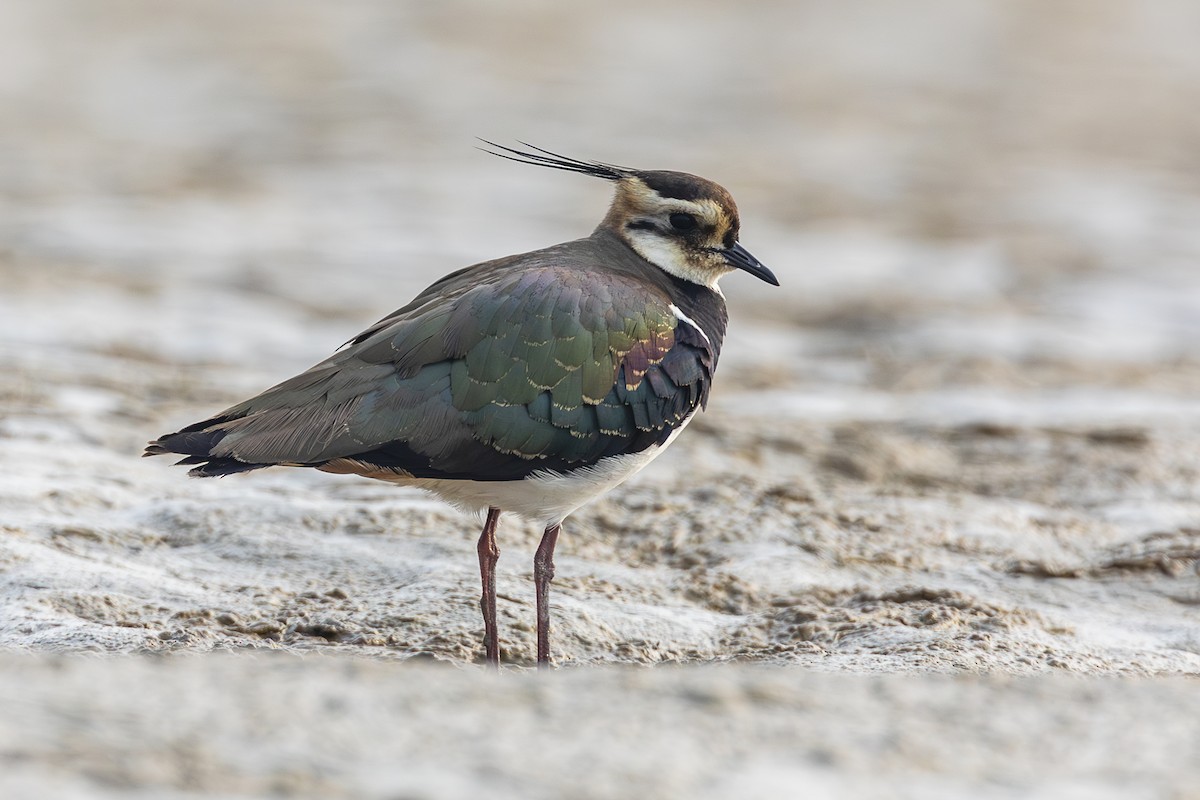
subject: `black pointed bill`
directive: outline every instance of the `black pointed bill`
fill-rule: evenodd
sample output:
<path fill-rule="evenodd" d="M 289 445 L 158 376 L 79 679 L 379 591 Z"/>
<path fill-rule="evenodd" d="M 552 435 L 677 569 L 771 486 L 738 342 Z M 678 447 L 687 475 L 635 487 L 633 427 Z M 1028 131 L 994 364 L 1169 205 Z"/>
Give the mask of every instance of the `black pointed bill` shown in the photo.
<path fill-rule="evenodd" d="M 724 257 L 733 267 L 745 271 L 762 280 L 776 286 L 780 285 L 778 280 L 771 270 L 764 265 L 738 242 L 731 248 L 720 251 Z"/>

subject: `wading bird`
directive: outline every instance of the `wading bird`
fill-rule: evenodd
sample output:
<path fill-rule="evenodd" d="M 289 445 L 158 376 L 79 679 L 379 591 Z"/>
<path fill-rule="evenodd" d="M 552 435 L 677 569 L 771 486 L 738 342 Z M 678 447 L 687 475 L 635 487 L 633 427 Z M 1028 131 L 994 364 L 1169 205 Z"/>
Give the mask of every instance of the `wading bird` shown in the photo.
<path fill-rule="evenodd" d="M 310 467 L 333 473 L 348 473 L 425 489 L 459 507 L 487 514 L 478 544 L 487 662 L 498 664 L 500 656 L 495 604 L 496 530 L 501 511 L 510 511 L 545 526 L 534 560 L 538 664 L 550 663 L 548 587 L 554 574 L 553 554 L 562 523 L 573 511 L 640 471 L 669 445 L 707 401 L 728 319 L 717 279 L 737 269 L 778 286 L 775 275 L 739 244 L 739 217 L 733 197 L 717 183 L 683 172 L 638 170 L 560 156 L 532 145 L 520 151 L 487 142 L 501 158 L 602 178 L 615 184 L 615 196 L 605 217 L 589 237 L 483 263 L 448 274 L 313 368 L 211 417 L 149 442 L 144 455 L 180 454 L 194 477 L 221 476 L 275 466 Z"/>

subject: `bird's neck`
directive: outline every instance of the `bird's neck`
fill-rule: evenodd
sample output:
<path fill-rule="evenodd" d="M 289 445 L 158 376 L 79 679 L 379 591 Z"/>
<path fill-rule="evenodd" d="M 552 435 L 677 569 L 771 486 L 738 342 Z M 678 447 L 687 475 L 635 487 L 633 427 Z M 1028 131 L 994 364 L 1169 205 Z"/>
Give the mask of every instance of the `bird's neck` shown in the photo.
<path fill-rule="evenodd" d="M 613 268 L 625 272 L 632 272 L 660 287 L 676 307 L 703 330 L 715 348 L 719 349 L 725 335 L 727 323 L 727 312 L 724 296 L 715 287 L 695 282 L 669 272 L 645 258 L 630 244 L 623 232 L 602 223 L 592 235 L 592 239 L 606 252 L 614 254 L 620 253 L 624 256 L 616 260 L 604 259 Z"/>
<path fill-rule="evenodd" d="M 724 296 L 718 290 L 671 275 L 666 274 L 672 285 L 671 295 L 673 304 L 705 333 L 715 353 L 719 351 L 726 332 L 728 318 Z"/>

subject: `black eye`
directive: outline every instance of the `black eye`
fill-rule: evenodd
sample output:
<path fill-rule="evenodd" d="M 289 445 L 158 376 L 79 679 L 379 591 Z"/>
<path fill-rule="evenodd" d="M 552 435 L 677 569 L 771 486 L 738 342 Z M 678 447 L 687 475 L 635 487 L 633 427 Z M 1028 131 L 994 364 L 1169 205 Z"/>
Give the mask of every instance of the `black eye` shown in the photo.
<path fill-rule="evenodd" d="M 677 212 L 670 215 L 669 220 L 671 225 L 676 231 L 683 232 L 687 232 L 696 229 L 698 224 L 696 218 L 691 214 L 687 213 Z"/>

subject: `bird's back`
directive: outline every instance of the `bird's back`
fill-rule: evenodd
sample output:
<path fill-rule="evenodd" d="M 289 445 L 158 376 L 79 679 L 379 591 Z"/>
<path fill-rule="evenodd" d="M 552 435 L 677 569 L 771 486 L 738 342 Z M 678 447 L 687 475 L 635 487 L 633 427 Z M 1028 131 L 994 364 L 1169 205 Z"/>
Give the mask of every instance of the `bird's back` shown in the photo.
<path fill-rule="evenodd" d="M 606 230 L 588 238 L 459 270 L 434 284 L 408 304 L 367 329 L 336 354 L 311 369 L 217 415 L 151 442 L 146 454 L 180 453 L 198 476 L 222 475 L 274 465 L 308 466 L 375 477 L 483 481 L 517 481 L 538 472 L 578 470 L 615 455 L 634 453 L 662 444 L 706 401 L 725 326 L 725 308 L 719 294 L 656 270 Z"/>

